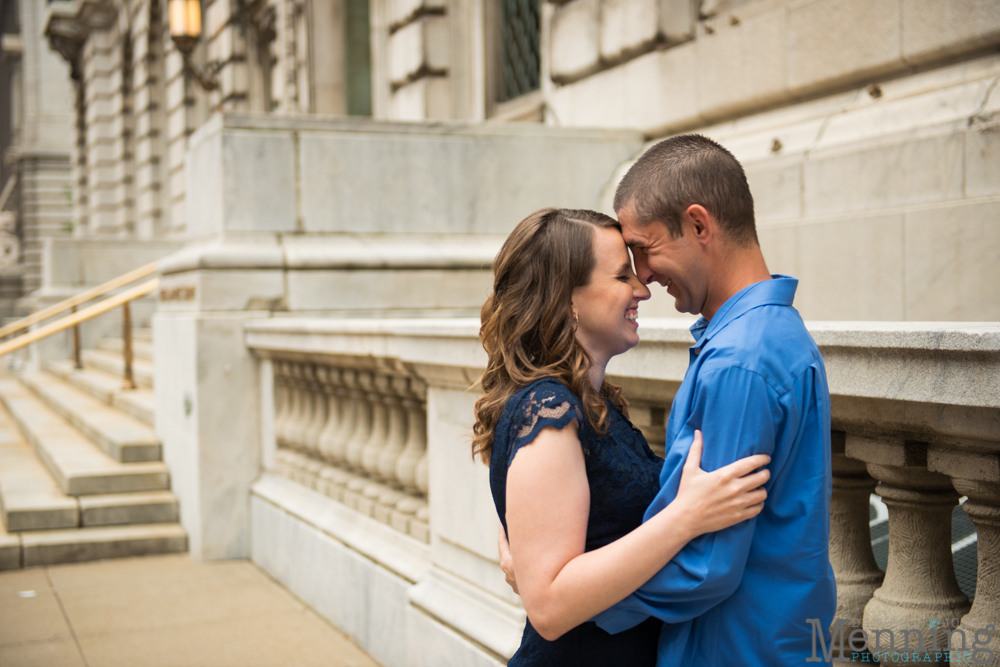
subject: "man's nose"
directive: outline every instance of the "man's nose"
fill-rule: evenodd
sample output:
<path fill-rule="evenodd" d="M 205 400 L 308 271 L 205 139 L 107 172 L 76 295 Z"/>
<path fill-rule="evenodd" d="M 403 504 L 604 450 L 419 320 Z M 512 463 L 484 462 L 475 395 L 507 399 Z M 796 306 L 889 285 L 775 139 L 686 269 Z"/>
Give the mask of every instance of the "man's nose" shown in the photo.
<path fill-rule="evenodd" d="M 641 256 L 637 253 L 635 257 L 635 264 L 636 274 L 642 284 L 647 285 L 653 282 L 653 272 L 650 268 L 644 256 Z"/>

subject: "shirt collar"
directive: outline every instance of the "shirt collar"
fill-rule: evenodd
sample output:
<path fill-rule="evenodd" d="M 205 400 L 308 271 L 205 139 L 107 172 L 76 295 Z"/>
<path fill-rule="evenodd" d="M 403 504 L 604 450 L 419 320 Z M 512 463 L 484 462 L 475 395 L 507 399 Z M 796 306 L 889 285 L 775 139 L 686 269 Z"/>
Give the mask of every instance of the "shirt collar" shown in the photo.
<path fill-rule="evenodd" d="M 774 273 L 771 279 L 752 284 L 744 288 L 728 299 L 716 313 L 711 322 L 702 316 L 690 329 L 695 341 L 695 347 L 702 347 L 712 336 L 741 315 L 759 306 L 770 305 L 792 306 L 798 282 L 794 277 Z"/>

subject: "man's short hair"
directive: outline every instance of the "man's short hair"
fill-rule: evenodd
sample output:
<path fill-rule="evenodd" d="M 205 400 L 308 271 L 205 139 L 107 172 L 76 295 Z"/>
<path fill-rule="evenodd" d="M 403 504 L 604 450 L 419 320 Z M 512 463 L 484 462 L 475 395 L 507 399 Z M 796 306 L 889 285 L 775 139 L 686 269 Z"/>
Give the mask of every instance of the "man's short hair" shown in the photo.
<path fill-rule="evenodd" d="M 753 200 L 742 166 L 729 151 L 714 141 L 701 135 L 689 134 L 666 139 L 649 148 L 630 169 L 617 187 L 614 202 L 616 213 L 630 205 L 640 225 L 655 221 L 663 222 L 673 238 L 683 235 L 681 221 L 684 213 L 691 204 L 701 205 L 714 216 L 728 237 L 740 247 L 758 244 L 755 225 Z"/>

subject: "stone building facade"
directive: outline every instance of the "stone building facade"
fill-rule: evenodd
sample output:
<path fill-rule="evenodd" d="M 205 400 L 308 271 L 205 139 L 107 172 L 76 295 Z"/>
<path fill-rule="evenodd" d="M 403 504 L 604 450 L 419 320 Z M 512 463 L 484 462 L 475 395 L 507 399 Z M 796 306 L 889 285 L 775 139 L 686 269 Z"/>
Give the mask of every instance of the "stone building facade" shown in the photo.
<path fill-rule="evenodd" d="M 73 135 L 71 90 L 65 63 L 50 50 L 42 32 L 45 6 L 40 2 L 9 0 L 2 3 L 2 52 L 0 56 L 0 150 L 4 154 L 0 168 L 0 221 L 1 267 L 0 272 L 0 316 L 9 317 L 17 311 L 17 299 L 41 287 L 43 238 L 70 237 L 74 234 L 71 179 L 70 148 Z"/>
<path fill-rule="evenodd" d="M 185 72 L 182 56 L 169 37 L 164 1 L 79 0 L 49 4 L 45 34 L 71 65 L 75 93 L 74 224 L 79 233 L 143 239 L 190 238 L 183 171 L 189 138 L 214 112 L 317 117 L 355 115 L 390 121 L 531 122 L 546 126 L 630 129 L 651 140 L 690 130 L 708 134 L 731 148 L 747 169 L 755 195 L 763 247 L 773 269 L 803 278 L 799 307 L 808 319 L 923 320 L 988 320 L 1000 318 L 997 218 L 1000 214 L 997 127 L 1000 20 L 993 0 L 812 0 L 571 0 L 564 2 L 461 0 L 362 0 L 204 1 L 202 38 L 191 59 L 216 86 L 207 91 Z M 615 174 L 611 174 L 600 205 L 607 210 Z M 660 303 L 654 311 L 666 316 L 670 306 Z"/>
<path fill-rule="evenodd" d="M 838 578 L 852 592 L 844 611 L 862 617 L 874 595 L 908 624 L 946 617 L 976 629 L 996 616 L 1000 579 L 982 567 L 972 611 L 948 567 L 948 520 L 961 488 L 988 558 L 996 557 L 1000 474 L 997 461 L 996 325 L 953 322 L 1000 320 L 1000 23 L 995 0 L 298 0 L 203 0 L 201 39 L 186 59 L 169 33 L 167 0 L 76 0 L 46 5 L 43 34 L 66 61 L 72 92 L 73 243 L 49 243 L 60 265 L 127 269 L 137 247 L 164 254 L 153 326 L 156 425 L 192 554 L 200 559 L 250 557 L 387 665 L 501 665 L 516 647 L 525 616 L 496 566 L 495 523 L 484 468 L 471 465 L 466 440 L 482 357 L 473 320 L 490 284 L 489 264 L 506 233 L 525 215 L 544 205 L 609 209 L 616 181 L 649 142 L 681 132 L 703 132 L 728 146 L 745 165 L 754 192 L 762 245 L 771 269 L 802 278 L 796 304 L 807 320 L 940 320 L 951 324 L 810 324 L 829 359 L 834 397 Z M 643 346 L 612 370 L 635 399 L 635 419 L 653 439 L 661 434 L 688 356 L 685 324 L 656 322 Z M 867 542 L 867 499 L 879 479 L 899 547 L 883 581 Z M 675 314 L 663 294 L 643 306 L 645 317 Z"/>

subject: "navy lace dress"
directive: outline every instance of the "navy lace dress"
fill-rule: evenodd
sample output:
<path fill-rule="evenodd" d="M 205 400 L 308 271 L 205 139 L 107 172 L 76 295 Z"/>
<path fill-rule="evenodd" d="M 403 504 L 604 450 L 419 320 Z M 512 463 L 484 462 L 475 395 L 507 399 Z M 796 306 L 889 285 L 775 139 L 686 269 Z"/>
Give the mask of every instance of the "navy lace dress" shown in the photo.
<path fill-rule="evenodd" d="M 542 428 L 550 426 L 562 429 L 573 419 L 578 421 L 590 490 L 591 504 L 585 546 L 586 551 L 597 549 L 621 537 L 641 524 L 644 511 L 659 490 L 659 474 L 662 462 L 649 448 L 643 435 L 610 403 L 609 428 L 606 436 L 599 436 L 588 426 L 580 399 L 557 380 L 545 379 L 528 385 L 513 395 L 506 405 L 497 424 L 491 455 L 490 484 L 497 512 L 505 530 L 507 470 L 519 448 L 531 442 Z M 634 667 L 655 665 L 657 643 L 662 622 L 651 618 L 630 630 L 614 635 L 608 634 L 591 621 L 585 622 L 552 642 L 543 639 L 532 626 L 529 618 L 518 650 L 508 663 L 509 667 L 543 666 L 594 667 L 626 665 Z"/>

